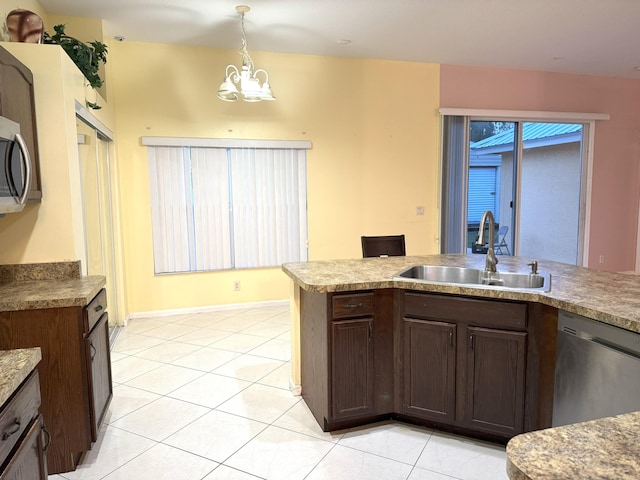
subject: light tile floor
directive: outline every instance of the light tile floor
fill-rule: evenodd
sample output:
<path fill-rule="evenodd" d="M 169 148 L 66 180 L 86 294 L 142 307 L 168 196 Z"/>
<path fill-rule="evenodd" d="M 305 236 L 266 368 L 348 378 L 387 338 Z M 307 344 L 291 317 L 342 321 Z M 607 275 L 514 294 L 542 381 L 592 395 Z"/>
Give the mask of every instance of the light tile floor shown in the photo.
<path fill-rule="evenodd" d="M 290 364 L 289 314 L 287 305 L 236 309 L 216 312 L 132 320 L 118 335 L 112 350 L 114 394 L 99 440 L 76 471 L 48 477 L 57 480 L 163 480 L 303 480 L 507 480 L 505 447 L 392 421 L 330 433 L 322 432 L 303 401 L 289 392 Z"/>

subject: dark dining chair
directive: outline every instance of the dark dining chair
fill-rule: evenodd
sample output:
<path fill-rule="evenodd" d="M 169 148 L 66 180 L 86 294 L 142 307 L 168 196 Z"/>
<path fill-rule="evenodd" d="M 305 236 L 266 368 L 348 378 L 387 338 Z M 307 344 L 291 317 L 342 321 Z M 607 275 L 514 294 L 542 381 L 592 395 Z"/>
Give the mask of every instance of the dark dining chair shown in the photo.
<path fill-rule="evenodd" d="M 398 256 L 405 256 L 405 235 L 393 235 L 391 236 L 363 236 L 361 237 L 363 257 Z"/>

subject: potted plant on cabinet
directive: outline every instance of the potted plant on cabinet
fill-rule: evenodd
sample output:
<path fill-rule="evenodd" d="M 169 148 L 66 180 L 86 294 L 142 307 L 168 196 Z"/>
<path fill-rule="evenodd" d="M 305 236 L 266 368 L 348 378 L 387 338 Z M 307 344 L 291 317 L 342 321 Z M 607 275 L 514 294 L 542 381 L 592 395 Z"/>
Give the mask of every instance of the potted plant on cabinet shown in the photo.
<path fill-rule="evenodd" d="M 64 23 L 54 26 L 54 34 L 44 33 L 44 44 L 57 44 L 61 46 L 84 75 L 89 86 L 95 90 L 103 85 L 103 81 L 99 74 L 100 63 L 106 63 L 107 47 L 105 44 L 99 41 L 94 41 L 86 43 L 79 40 L 66 34 Z M 95 102 L 91 102 L 87 100 L 87 106 L 93 109 L 100 109 L 101 107 Z"/>

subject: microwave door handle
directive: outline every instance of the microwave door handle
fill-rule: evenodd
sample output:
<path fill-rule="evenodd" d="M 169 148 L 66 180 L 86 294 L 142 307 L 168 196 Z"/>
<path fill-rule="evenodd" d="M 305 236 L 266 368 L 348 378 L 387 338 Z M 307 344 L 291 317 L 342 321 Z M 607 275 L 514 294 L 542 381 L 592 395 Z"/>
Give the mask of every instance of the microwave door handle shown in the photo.
<path fill-rule="evenodd" d="M 26 202 L 30 192 L 31 186 L 32 174 L 31 161 L 28 149 L 21 134 L 17 133 L 15 135 L 15 140 L 19 147 L 22 154 L 21 158 L 24 164 L 24 169 L 25 173 L 23 194 L 18 200 L 18 204 L 24 205 Z"/>
<path fill-rule="evenodd" d="M 17 193 L 11 170 L 11 157 L 13 149 L 14 142 L 7 142 L 4 158 L 4 170 L 5 174 L 4 178 L 6 178 L 7 182 L 7 186 L 9 190 L 10 196 L 16 197 Z"/>

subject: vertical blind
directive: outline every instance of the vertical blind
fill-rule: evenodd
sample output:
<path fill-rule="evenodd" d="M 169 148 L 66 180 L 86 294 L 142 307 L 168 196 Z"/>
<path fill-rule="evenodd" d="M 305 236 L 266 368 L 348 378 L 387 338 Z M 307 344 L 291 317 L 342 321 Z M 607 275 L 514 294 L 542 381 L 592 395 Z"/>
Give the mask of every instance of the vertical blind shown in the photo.
<path fill-rule="evenodd" d="M 278 266 L 285 262 L 307 261 L 306 149 L 293 148 L 232 148 L 148 146 L 155 273 L 165 273 Z"/>
<path fill-rule="evenodd" d="M 468 156 L 464 153 L 468 144 L 467 133 L 469 129 L 469 121 L 467 117 L 446 115 L 443 118 L 443 148 L 441 198 L 441 206 L 440 253 L 462 253 L 466 251 L 466 224 L 465 220 L 467 211 L 466 192 L 468 181 L 467 175 L 468 167 Z"/>

